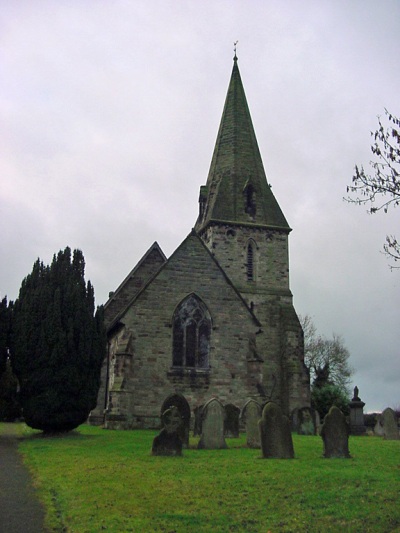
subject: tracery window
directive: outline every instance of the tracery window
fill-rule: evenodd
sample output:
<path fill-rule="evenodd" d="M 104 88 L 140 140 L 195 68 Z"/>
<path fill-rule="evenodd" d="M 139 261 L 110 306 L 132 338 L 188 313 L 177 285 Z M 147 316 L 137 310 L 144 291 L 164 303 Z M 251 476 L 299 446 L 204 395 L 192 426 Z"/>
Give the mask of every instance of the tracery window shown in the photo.
<path fill-rule="evenodd" d="M 211 329 L 211 316 L 205 304 L 196 295 L 192 294 L 181 302 L 175 311 L 173 318 L 173 367 L 208 368 L 209 364 L 210 337 Z"/>

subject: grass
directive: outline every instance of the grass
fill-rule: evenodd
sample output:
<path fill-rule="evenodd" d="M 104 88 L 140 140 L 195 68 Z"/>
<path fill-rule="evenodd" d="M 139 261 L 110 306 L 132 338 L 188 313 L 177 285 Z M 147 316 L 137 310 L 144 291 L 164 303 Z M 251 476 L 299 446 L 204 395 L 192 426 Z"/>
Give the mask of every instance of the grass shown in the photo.
<path fill-rule="evenodd" d="M 285 532 L 338 532 L 389 532 L 400 531 L 400 441 L 388 441 L 375 437 L 350 437 L 351 459 L 322 459 L 322 438 L 293 435 L 296 458 L 292 460 L 260 459 L 260 451 L 245 448 L 245 438 L 227 440 L 229 450 L 196 450 L 196 439 L 191 439 L 191 448 L 184 451 L 183 457 L 153 457 L 149 454 L 156 431 L 111 431 L 83 425 L 75 432 L 59 437 L 44 437 L 21 425 L 21 430 L 26 432 L 20 443 L 20 450 L 33 475 L 39 494 L 47 510 L 47 524 L 51 530 L 80 533 L 105 531 L 124 532 Z"/>

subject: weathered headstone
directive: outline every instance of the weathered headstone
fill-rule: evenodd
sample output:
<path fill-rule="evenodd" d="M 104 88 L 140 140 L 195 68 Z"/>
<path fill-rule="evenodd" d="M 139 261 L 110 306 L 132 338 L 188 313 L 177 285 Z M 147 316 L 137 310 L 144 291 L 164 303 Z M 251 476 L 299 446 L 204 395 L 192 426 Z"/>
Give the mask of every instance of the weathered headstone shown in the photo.
<path fill-rule="evenodd" d="M 161 413 L 164 413 L 168 409 L 175 407 L 177 408 L 182 419 L 182 423 L 179 431 L 183 446 L 187 448 L 189 447 L 190 418 L 191 414 L 189 404 L 184 396 L 180 394 L 172 394 L 164 401 L 161 409 Z"/>
<path fill-rule="evenodd" d="M 396 416 L 394 412 L 391 408 L 386 408 L 383 412 L 381 416 L 381 420 L 383 428 L 383 433 L 384 439 L 389 440 L 399 440 L 400 438 L 399 430 Z"/>
<path fill-rule="evenodd" d="M 182 423 L 182 418 L 177 408 L 174 406 L 165 411 L 162 416 L 162 422 L 164 426 L 159 435 L 154 438 L 152 448 L 152 455 L 171 456 L 178 456 L 182 455 L 182 442 L 181 437 Z"/>
<path fill-rule="evenodd" d="M 377 417 L 376 423 L 374 427 L 374 435 L 379 436 L 384 436 L 383 420 L 382 415 L 383 414 L 378 414 Z"/>
<path fill-rule="evenodd" d="M 363 409 L 366 404 L 360 400 L 359 394 L 359 390 L 357 386 L 354 389 L 354 394 L 352 399 L 349 404 L 350 412 L 350 433 L 353 435 L 361 435 L 365 434 L 366 430 L 364 423 L 364 418 Z"/>
<path fill-rule="evenodd" d="M 262 456 L 265 458 L 276 458 L 289 459 L 294 457 L 294 450 L 289 419 L 283 413 L 280 407 L 273 402 L 268 402 L 264 407 L 261 420 L 259 422 L 259 426 L 261 441 Z"/>
<path fill-rule="evenodd" d="M 295 409 L 292 414 L 292 430 L 302 435 L 315 435 L 317 432 L 317 414 L 315 410 L 307 406 Z"/>
<path fill-rule="evenodd" d="M 242 413 L 242 418 L 244 422 L 245 426 L 246 438 L 248 448 L 260 448 L 261 444 L 259 427 L 258 423 L 260 419 L 262 411 L 261 405 L 256 401 L 251 399 L 246 402 L 243 408 Z"/>
<path fill-rule="evenodd" d="M 323 447 L 324 449 L 323 454 L 325 458 L 350 458 L 348 442 L 349 438 L 349 428 L 344 415 L 338 407 L 332 406 L 325 418 L 321 430 L 321 436 L 323 440 Z"/>
<path fill-rule="evenodd" d="M 236 406 L 232 404 L 226 404 L 225 407 L 224 433 L 226 437 L 231 438 L 239 438 L 239 421 L 240 409 Z"/>
<path fill-rule="evenodd" d="M 227 447 L 224 436 L 224 425 L 225 411 L 223 406 L 218 399 L 213 398 L 204 405 L 202 413 L 202 431 L 198 447 L 200 449 L 222 449 Z"/>

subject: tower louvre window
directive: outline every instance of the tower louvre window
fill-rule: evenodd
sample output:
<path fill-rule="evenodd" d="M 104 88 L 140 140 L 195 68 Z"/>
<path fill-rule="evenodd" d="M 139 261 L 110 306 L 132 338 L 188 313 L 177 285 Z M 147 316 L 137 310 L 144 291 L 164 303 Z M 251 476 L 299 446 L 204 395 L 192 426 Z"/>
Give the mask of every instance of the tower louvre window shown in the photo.
<path fill-rule="evenodd" d="M 211 316 L 206 306 L 196 295 L 192 294 L 183 300 L 176 309 L 173 318 L 173 367 L 208 368 L 209 366 L 210 335 L 211 331 Z"/>
<path fill-rule="evenodd" d="M 255 217 L 256 211 L 256 207 L 255 192 L 254 187 L 250 184 L 248 184 L 245 188 L 244 192 L 245 208 L 245 212 L 251 216 L 251 217 Z"/>
<path fill-rule="evenodd" d="M 254 246 L 252 242 L 249 242 L 247 246 L 247 264 L 246 262 L 247 270 L 247 281 L 254 281 Z"/>

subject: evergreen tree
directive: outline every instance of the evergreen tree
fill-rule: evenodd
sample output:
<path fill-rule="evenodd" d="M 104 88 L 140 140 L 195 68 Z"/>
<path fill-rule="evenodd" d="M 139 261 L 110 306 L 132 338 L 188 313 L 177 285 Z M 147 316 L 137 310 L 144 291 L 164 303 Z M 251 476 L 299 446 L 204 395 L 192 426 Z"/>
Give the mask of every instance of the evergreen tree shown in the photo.
<path fill-rule="evenodd" d="M 13 422 L 21 416 L 21 412 L 18 400 L 18 381 L 11 368 L 10 360 L 8 359 L 6 363 L 6 369 L 0 377 L 0 421 Z"/>
<path fill-rule="evenodd" d="M 105 349 L 105 337 L 101 307 L 94 313 L 94 291 L 90 282 L 85 283 L 84 275 L 85 263 L 81 250 L 74 250 L 72 258 L 70 247 L 54 256 L 50 266 L 46 266 L 38 259 L 33 266 L 32 273 L 23 280 L 14 308 L 12 361 L 13 369 L 20 382 L 20 400 L 25 421 L 31 427 L 47 431 L 68 431 L 83 423 L 96 405 L 98 391 L 100 383 L 100 371 Z"/>
<path fill-rule="evenodd" d="M 4 297 L 0 304 L 0 377 L 6 369 L 6 364 L 8 356 L 8 351 L 10 346 L 11 324 L 11 316 L 12 312 L 13 302 L 7 303 L 7 297 Z"/>

